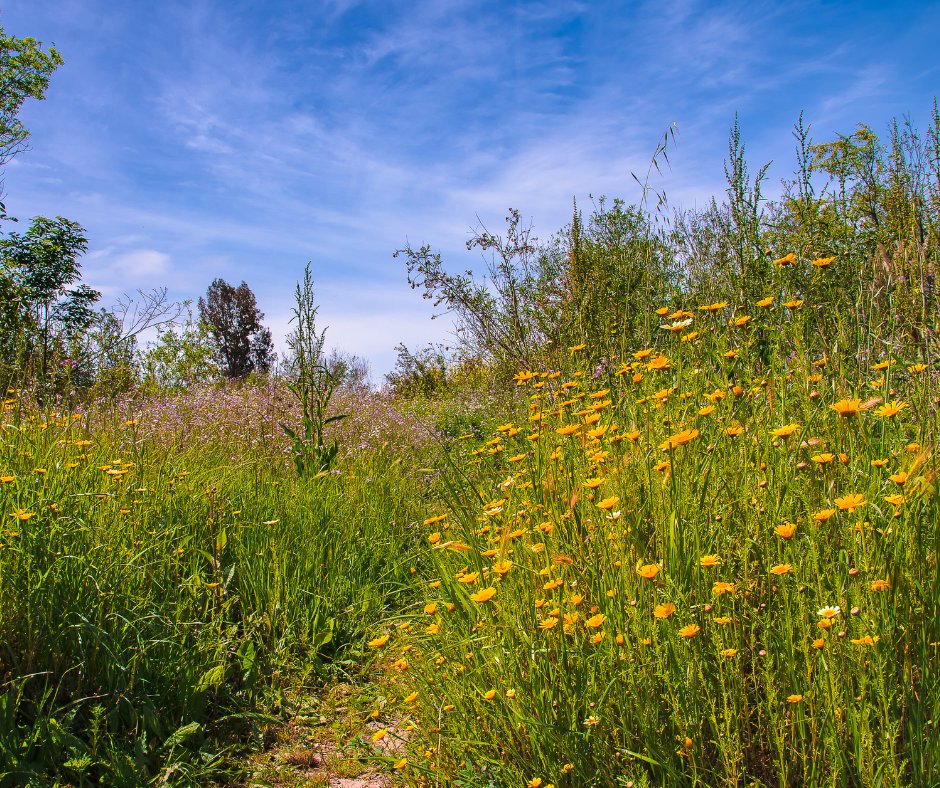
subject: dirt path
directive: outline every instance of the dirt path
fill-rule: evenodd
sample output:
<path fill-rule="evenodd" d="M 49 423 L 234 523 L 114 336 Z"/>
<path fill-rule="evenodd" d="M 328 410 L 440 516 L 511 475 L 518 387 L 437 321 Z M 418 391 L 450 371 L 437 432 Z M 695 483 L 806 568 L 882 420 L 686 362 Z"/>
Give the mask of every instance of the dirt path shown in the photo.
<path fill-rule="evenodd" d="M 387 765 L 371 759 L 369 755 L 391 759 L 400 757 L 407 734 L 392 708 L 382 686 L 373 684 L 356 686 L 337 684 L 319 696 L 306 698 L 290 721 L 269 733 L 269 745 L 264 752 L 254 755 L 247 764 L 252 774 L 245 786 L 266 785 L 281 788 L 395 788 L 402 784 Z M 373 744 L 372 736 L 383 728 L 393 733 Z"/>

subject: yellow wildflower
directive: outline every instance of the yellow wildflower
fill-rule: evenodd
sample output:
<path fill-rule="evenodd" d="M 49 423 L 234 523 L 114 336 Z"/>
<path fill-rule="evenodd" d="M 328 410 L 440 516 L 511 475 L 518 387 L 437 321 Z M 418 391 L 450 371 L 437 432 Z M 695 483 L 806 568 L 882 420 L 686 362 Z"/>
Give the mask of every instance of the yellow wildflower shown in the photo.
<path fill-rule="evenodd" d="M 894 416 L 901 412 L 905 408 L 909 407 L 909 403 L 901 401 L 890 401 L 875 409 L 875 415 L 884 418 L 889 418 Z"/>
<path fill-rule="evenodd" d="M 851 514 L 855 509 L 867 504 L 867 502 L 862 494 L 846 494 L 848 495 L 835 499 L 836 505 L 840 508 L 849 511 Z"/>
<path fill-rule="evenodd" d="M 734 587 L 733 583 L 722 581 L 714 582 L 713 589 L 713 593 L 719 596 L 725 593 L 733 593 Z"/>
<path fill-rule="evenodd" d="M 861 408 L 861 399 L 843 399 L 830 406 L 831 409 L 836 411 L 841 417 L 846 418 L 859 415 Z"/>
<path fill-rule="evenodd" d="M 492 599 L 496 593 L 496 589 L 493 587 L 488 587 L 470 595 L 471 601 L 484 603 Z"/>
<path fill-rule="evenodd" d="M 775 527 L 775 533 L 782 538 L 789 539 L 793 536 L 797 527 L 795 523 L 786 522 Z"/>

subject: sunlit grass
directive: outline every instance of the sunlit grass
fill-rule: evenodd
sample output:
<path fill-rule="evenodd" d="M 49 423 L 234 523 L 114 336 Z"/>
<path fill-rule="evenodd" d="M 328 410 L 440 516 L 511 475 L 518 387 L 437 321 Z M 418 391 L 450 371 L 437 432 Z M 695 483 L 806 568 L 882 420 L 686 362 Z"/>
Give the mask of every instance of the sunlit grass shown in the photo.
<path fill-rule="evenodd" d="M 0 628 L 6 647 L 0 661 L 5 680 L 2 784 L 20 784 L 33 772 L 78 782 L 103 779 L 130 786 L 172 772 L 177 783 L 226 768 L 225 749 L 251 740 L 255 712 L 278 708 L 280 687 L 324 679 L 323 660 L 335 660 L 360 642 L 366 626 L 408 599 L 416 503 L 423 484 L 409 474 L 416 454 L 403 448 L 362 442 L 335 473 L 305 483 L 296 479 L 285 455 L 271 452 L 269 443 L 217 439 L 176 442 L 172 436 L 152 434 L 167 412 L 144 411 L 138 418 L 38 413 L 13 392 L 5 407 L 0 468 L 2 499 L 0 534 Z M 225 434 L 224 425 L 216 421 L 208 426 Z"/>

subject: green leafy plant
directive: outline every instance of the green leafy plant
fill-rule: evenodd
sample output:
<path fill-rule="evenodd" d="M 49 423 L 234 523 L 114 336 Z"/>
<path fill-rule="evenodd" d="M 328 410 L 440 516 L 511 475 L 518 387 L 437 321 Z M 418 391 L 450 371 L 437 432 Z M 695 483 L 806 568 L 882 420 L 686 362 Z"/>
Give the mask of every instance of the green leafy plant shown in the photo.
<path fill-rule="evenodd" d="M 326 446 L 324 433 L 327 426 L 345 419 L 348 414 L 326 415 L 336 386 L 336 378 L 323 358 L 326 328 L 317 333 L 316 316 L 319 307 L 315 305 L 312 274 L 307 263 L 302 287 L 299 281 L 296 286 L 294 316 L 290 321 L 296 323 L 295 329 L 287 338 L 287 343 L 293 354 L 291 366 L 294 377 L 288 388 L 302 408 L 302 430 L 296 430 L 281 422 L 280 427 L 292 441 L 293 459 L 299 477 L 329 473 L 335 463 L 339 449 L 338 438 Z"/>

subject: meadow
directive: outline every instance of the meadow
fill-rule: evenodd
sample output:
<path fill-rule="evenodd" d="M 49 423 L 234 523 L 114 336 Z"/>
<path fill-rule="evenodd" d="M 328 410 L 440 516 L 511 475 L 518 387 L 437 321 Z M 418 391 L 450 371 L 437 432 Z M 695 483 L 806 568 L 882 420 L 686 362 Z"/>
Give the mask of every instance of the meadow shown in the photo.
<path fill-rule="evenodd" d="M 583 786 L 921 787 L 940 785 L 940 574 L 936 439 L 938 424 L 936 261 L 940 179 L 904 179 L 930 157 L 908 155 L 919 138 L 896 136 L 888 153 L 860 132 L 826 147 L 802 141 L 801 175 L 766 212 L 733 132 L 727 203 L 656 226 L 662 211 L 604 201 L 545 243 L 537 243 L 512 211 L 504 238 L 482 231 L 470 244 L 492 254 L 487 285 L 449 274 L 428 247 L 404 250 L 411 282 L 451 310 L 462 334 L 458 353 L 403 351 L 383 391 L 338 387 L 322 417 L 345 415 L 325 428 L 338 453 L 314 468 L 304 458 L 327 456 L 303 436 L 298 377 L 203 382 L 154 391 L 138 386 L 51 398 L 25 379 L 4 400 L 0 452 L 0 676 L 0 786 L 266 784 L 245 759 L 271 749 L 280 726 L 307 718 L 304 703 L 344 687 L 360 717 L 340 731 L 345 757 L 384 769 L 392 784 L 548 788 Z M 873 151 L 882 157 L 877 182 L 843 175 Z M 815 193 L 811 175 L 832 174 L 836 185 Z M 940 150 L 937 112 L 926 152 Z M 319 353 L 309 290 L 310 344 Z"/>
<path fill-rule="evenodd" d="M 655 342 L 605 366 L 576 362 L 588 348 L 571 346 L 573 362 L 565 372 L 522 370 L 515 379 L 529 396 L 529 409 L 451 454 L 448 490 L 437 513 L 423 524 L 433 564 L 420 604 L 371 645 L 396 655 L 406 716 L 415 715 L 425 733 L 414 763 L 431 783 L 439 771 L 502 785 L 931 785 L 938 779 L 936 728 L 938 621 L 936 461 L 930 447 L 936 428 L 937 393 L 923 364 L 885 352 L 837 358 L 796 352 L 758 367 L 748 349 L 758 332 L 787 332 L 805 319 L 799 299 L 782 304 L 771 296 L 741 309 L 724 302 L 659 308 L 666 329 Z"/>
<path fill-rule="evenodd" d="M 154 778 L 176 785 L 226 773 L 221 755 L 262 736 L 261 727 L 276 721 L 287 688 L 323 680 L 325 660 L 342 672 L 345 651 L 363 637 L 363 628 L 407 597 L 415 520 L 424 483 L 415 468 L 431 437 L 420 426 L 376 399 L 357 398 L 362 425 L 341 472 L 299 485 L 275 419 L 284 417 L 286 391 L 271 386 L 261 389 L 195 391 L 184 398 L 135 403 L 132 419 L 128 403 L 95 404 L 83 413 L 37 413 L 12 392 L 5 404 L 2 460 L 3 518 L 0 603 L 5 648 L 1 771 L 4 785 L 45 784 L 50 772 L 63 784 L 96 781 L 135 786 Z"/>

